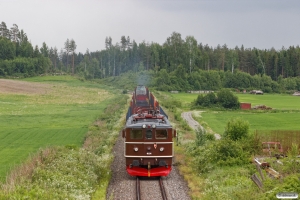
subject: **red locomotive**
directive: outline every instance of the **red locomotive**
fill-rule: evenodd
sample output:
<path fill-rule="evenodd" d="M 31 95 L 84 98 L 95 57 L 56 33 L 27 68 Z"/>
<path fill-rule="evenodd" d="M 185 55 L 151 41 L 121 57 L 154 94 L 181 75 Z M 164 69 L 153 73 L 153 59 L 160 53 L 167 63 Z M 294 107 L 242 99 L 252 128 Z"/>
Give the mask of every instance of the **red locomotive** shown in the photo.
<path fill-rule="evenodd" d="M 167 176 L 170 172 L 172 168 L 172 160 L 174 156 L 173 137 L 176 137 L 176 132 L 172 127 L 167 116 L 159 105 L 152 93 L 144 86 L 137 86 L 133 94 L 126 118 L 126 125 L 122 132 L 122 135 L 124 139 L 124 154 L 126 161 L 126 168 L 128 173 L 132 176 Z"/>

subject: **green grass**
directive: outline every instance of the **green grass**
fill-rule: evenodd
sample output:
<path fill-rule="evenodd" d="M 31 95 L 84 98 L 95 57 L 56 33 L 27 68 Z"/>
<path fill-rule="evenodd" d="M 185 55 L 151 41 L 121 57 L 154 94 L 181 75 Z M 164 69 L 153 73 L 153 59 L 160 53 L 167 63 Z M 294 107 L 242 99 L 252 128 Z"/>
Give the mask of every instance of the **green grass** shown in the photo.
<path fill-rule="evenodd" d="M 265 105 L 274 109 L 287 110 L 300 110 L 300 98 L 299 96 L 295 96 L 284 94 L 266 94 L 262 95 L 242 94 L 234 94 L 238 96 L 240 102 L 244 102 L 251 103 L 252 106 L 259 105 Z M 199 94 L 183 93 L 180 93 L 176 94 L 168 94 L 171 96 L 175 99 L 180 100 L 183 104 L 188 105 L 196 99 Z"/>
<path fill-rule="evenodd" d="M 259 112 L 253 113 L 249 112 L 229 111 L 218 111 L 216 112 L 212 111 L 209 111 L 201 113 L 202 118 L 201 121 L 205 121 L 208 125 L 214 132 L 222 134 L 224 132 L 226 124 L 230 119 L 239 117 L 243 119 L 248 121 L 250 125 L 250 132 L 254 132 L 256 130 L 300 130 L 300 122 L 299 124 L 300 116 L 300 112 L 280 112 L 276 113 L 266 112 Z"/>
<path fill-rule="evenodd" d="M 102 113 L 105 107 L 109 104 L 109 100 L 113 95 L 102 89 L 104 87 L 97 84 L 83 82 L 71 77 L 59 76 L 61 77 L 45 77 L 31 78 L 30 81 L 47 82 L 49 90 L 45 93 L 41 94 L 0 94 L 0 101 L 0 181 L 4 181 L 7 174 L 12 168 L 27 159 L 29 155 L 34 153 L 41 148 L 49 146 L 64 145 L 72 145 L 81 146 L 83 142 L 84 137 L 88 130 L 88 126 L 98 118 Z"/>
<path fill-rule="evenodd" d="M 227 122 L 232 118 L 240 117 L 250 122 L 250 131 L 252 132 L 255 130 L 300 130 L 300 112 L 299 114 L 300 106 L 300 97 L 284 94 L 267 94 L 261 95 L 241 94 L 237 94 L 240 102 L 247 102 L 252 104 L 252 106 L 258 105 L 262 104 L 273 108 L 273 111 L 267 111 L 269 112 L 261 111 L 215 111 L 207 110 L 201 114 L 200 122 L 205 122 L 214 132 L 222 134 L 224 131 Z M 171 97 L 182 102 L 186 109 L 188 109 L 188 105 L 197 98 L 198 94 L 183 93 L 173 94 L 168 93 Z"/>
<path fill-rule="evenodd" d="M 241 94 L 236 95 L 238 96 L 240 102 L 246 102 L 251 103 L 252 107 L 256 105 L 265 105 L 274 109 L 287 110 L 300 110 L 300 98 L 299 96 L 295 96 L 284 94 L 269 94 L 259 95 Z"/>

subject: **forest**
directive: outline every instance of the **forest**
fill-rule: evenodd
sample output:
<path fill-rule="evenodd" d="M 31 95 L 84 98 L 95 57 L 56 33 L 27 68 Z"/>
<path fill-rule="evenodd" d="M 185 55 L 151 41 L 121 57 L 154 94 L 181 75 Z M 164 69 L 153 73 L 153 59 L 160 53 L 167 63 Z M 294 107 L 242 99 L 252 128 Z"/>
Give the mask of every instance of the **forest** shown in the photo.
<path fill-rule="evenodd" d="M 24 31 L 15 24 L 9 29 L 4 21 L 0 25 L 0 77 L 22 77 L 35 76 L 43 74 L 72 74 L 87 79 L 100 79 L 117 76 L 126 73 L 137 73 L 144 71 L 151 79 L 150 85 L 160 90 L 177 90 L 181 91 L 192 90 L 216 90 L 224 87 L 238 89 L 261 89 L 265 92 L 283 92 L 295 90 L 300 90 L 300 50 L 299 46 L 282 47 L 280 50 L 268 49 L 247 48 L 243 46 L 232 49 L 228 48 L 226 44 L 213 47 L 198 42 L 193 36 L 187 36 L 184 40 L 179 33 L 173 32 L 162 45 L 154 42 L 149 43 L 144 41 L 138 44 L 128 36 L 121 36 L 120 40 L 114 43 L 109 36 L 105 38 L 105 49 L 94 52 L 90 52 L 87 48 L 86 53 L 76 52 L 76 43 L 74 39 L 67 39 L 60 51 L 55 47 L 50 47 L 44 42 L 40 48 L 37 46 L 33 47 Z"/>

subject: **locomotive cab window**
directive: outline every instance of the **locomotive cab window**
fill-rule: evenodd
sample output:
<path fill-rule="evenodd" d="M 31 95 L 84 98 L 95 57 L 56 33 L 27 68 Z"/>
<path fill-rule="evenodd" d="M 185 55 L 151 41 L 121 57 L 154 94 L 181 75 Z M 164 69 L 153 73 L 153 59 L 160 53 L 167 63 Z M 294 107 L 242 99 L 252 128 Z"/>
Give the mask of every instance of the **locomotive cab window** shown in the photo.
<path fill-rule="evenodd" d="M 130 138 L 133 139 L 142 139 L 143 137 L 142 130 L 132 129 L 130 133 Z"/>
<path fill-rule="evenodd" d="M 155 138 L 158 139 L 167 139 L 168 133 L 166 129 L 162 129 L 164 130 L 156 130 L 155 133 Z"/>
<path fill-rule="evenodd" d="M 146 130 L 146 139 L 152 139 L 152 131 L 153 130 L 150 129 Z"/>

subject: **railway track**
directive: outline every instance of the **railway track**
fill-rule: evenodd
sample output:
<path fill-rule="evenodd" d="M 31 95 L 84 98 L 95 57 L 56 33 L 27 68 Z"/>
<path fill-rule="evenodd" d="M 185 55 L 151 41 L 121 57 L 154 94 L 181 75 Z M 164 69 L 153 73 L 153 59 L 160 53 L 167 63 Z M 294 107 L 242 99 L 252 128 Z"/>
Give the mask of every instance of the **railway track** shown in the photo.
<path fill-rule="evenodd" d="M 163 183 L 163 181 L 161 177 L 158 177 L 158 179 L 157 178 L 149 181 L 149 180 L 143 182 L 145 183 L 143 188 L 145 189 L 142 189 L 143 190 L 148 188 L 149 189 L 146 184 L 146 182 L 149 186 L 150 182 L 156 181 L 155 182 L 157 183 L 158 180 L 159 188 L 160 188 L 161 199 L 166 200 L 167 200 L 167 197 Z M 140 179 L 138 176 L 136 179 L 136 194 L 137 200 L 141 200 L 142 199 Z M 158 190 L 157 187 L 158 187 L 156 183 L 157 188 L 156 186 L 155 189 L 156 187 L 156 191 L 153 187 L 153 190 L 150 192 L 154 193 Z M 146 193 L 149 192 L 148 190 Z M 144 198 L 146 199 L 144 196 L 143 200 Z M 145 194 L 143 195 L 145 196 Z"/>

